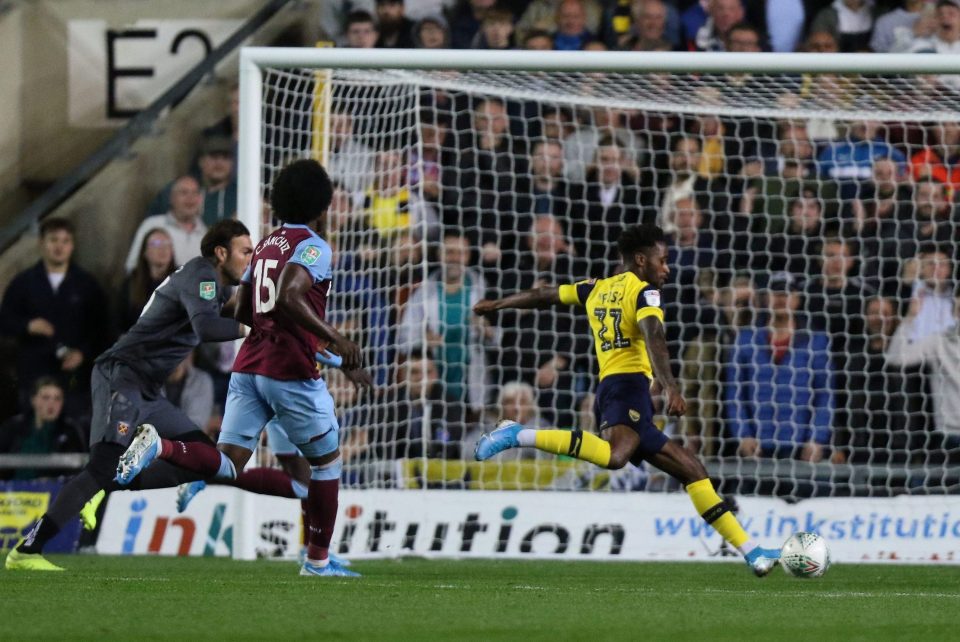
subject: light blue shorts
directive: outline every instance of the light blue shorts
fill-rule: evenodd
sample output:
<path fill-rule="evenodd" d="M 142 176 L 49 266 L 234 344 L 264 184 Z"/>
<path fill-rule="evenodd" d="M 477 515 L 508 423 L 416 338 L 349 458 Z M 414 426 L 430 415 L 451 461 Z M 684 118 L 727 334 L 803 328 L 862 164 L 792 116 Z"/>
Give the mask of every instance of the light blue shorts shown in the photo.
<path fill-rule="evenodd" d="M 284 381 L 248 373 L 233 373 L 230 380 L 219 442 L 239 446 L 252 451 L 256 448 L 261 433 L 268 422 L 276 423 L 289 440 L 306 458 L 320 457 L 335 451 L 339 445 L 339 426 L 335 414 L 333 400 L 323 379 Z"/>
<path fill-rule="evenodd" d="M 266 424 L 264 429 L 267 435 L 267 444 L 274 455 L 291 456 L 301 455 L 298 448 L 289 440 L 276 416 Z"/>

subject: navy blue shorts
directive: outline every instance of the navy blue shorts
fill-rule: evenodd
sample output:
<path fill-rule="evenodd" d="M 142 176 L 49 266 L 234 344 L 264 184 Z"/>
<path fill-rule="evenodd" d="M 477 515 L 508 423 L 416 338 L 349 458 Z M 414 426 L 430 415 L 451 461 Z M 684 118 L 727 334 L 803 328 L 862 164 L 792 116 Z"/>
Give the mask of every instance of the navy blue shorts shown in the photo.
<path fill-rule="evenodd" d="M 660 452 L 669 439 L 653 423 L 653 405 L 650 393 L 650 380 L 644 375 L 638 374 L 616 374 L 605 377 L 598 385 L 594 406 L 594 411 L 599 432 L 617 425 L 626 425 L 636 432 L 640 438 L 640 443 L 631 460 L 635 462 Z"/>

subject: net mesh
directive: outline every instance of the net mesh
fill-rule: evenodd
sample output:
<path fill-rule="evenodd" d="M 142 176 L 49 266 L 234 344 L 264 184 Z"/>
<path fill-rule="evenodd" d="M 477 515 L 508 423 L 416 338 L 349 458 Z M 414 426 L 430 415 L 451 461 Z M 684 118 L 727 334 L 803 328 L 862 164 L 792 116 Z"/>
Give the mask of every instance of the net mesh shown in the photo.
<path fill-rule="evenodd" d="M 601 490 L 677 490 L 677 484 L 652 468 L 630 466 L 614 472 L 528 450 L 508 452 L 493 462 L 472 462 L 474 441 L 503 417 L 531 426 L 596 429 L 592 405 L 597 382 L 593 340 L 583 312 L 569 308 L 504 314 L 487 323 L 469 312 L 477 301 L 536 286 L 611 275 L 617 270 L 616 236 L 625 225 L 657 222 L 670 236 L 670 276 L 663 293 L 668 343 L 689 410 L 682 420 L 658 420 L 658 426 L 699 453 L 724 492 L 793 496 L 956 492 L 960 423 L 954 407 L 960 391 L 955 300 L 957 217 L 953 202 L 960 171 L 951 165 L 960 149 L 957 98 L 942 78 L 841 75 L 716 75 L 278 70 L 266 69 L 262 106 L 263 194 L 284 163 L 305 156 L 323 161 L 336 184 L 327 235 L 337 255 L 328 318 L 362 345 L 378 390 L 360 397 L 337 371 L 325 373 L 340 415 L 348 487 Z"/>

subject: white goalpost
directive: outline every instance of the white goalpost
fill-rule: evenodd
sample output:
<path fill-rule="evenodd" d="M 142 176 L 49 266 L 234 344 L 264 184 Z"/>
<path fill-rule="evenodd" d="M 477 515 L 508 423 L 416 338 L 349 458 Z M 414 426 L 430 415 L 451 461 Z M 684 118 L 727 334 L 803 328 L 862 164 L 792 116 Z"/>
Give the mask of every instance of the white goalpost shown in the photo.
<path fill-rule="evenodd" d="M 336 538 L 340 552 L 351 556 L 534 557 L 573 559 L 718 559 L 725 556 L 719 536 L 703 525 L 678 484 L 645 464 L 608 472 L 576 460 L 517 451 L 490 462 L 473 462 L 474 440 L 503 416 L 533 426 L 592 430 L 596 366 L 589 326 L 571 309 L 505 315 L 484 323 L 469 313 L 475 301 L 546 283 L 563 283 L 614 274 L 616 234 L 627 225 L 656 222 L 670 235 L 671 276 L 663 289 L 667 337 L 690 413 L 680 420 L 658 419 L 658 427 L 699 453 L 722 495 L 736 499 L 745 528 L 767 545 L 778 545 L 796 530 L 819 530 L 839 561 L 953 562 L 960 559 L 960 421 L 952 417 L 955 366 L 947 362 L 958 333 L 960 193 L 960 58 L 943 55 L 879 54 L 760 54 L 244 48 L 240 57 L 239 217 L 258 240 L 275 225 L 269 214 L 269 185 L 284 163 L 313 157 L 327 166 L 336 187 L 326 232 L 336 254 L 328 318 L 361 344 L 378 390 L 359 397 L 337 372 L 324 373 L 341 414 L 344 473 Z M 288 518 L 288 504 L 253 496 L 234 521 L 234 557 L 266 555 L 269 526 Z"/>

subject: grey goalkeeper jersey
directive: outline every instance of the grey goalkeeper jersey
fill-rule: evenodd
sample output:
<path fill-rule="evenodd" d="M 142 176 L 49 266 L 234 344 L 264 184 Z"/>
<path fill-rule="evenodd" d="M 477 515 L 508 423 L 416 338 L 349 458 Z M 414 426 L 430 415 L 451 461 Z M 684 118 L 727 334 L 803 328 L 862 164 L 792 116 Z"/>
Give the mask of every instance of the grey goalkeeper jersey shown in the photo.
<path fill-rule="evenodd" d="M 228 289 L 219 284 L 216 271 L 211 262 L 201 256 L 189 261 L 160 284 L 148 301 L 135 325 L 110 348 L 97 358 L 97 362 L 114 361 L 127 365 L 147 383 L 162 385 L 173 370 L 201 342 L 234 340 L 240 337 L 238 321 L 220 316 L 222 307 L 229 298 Z"/>

